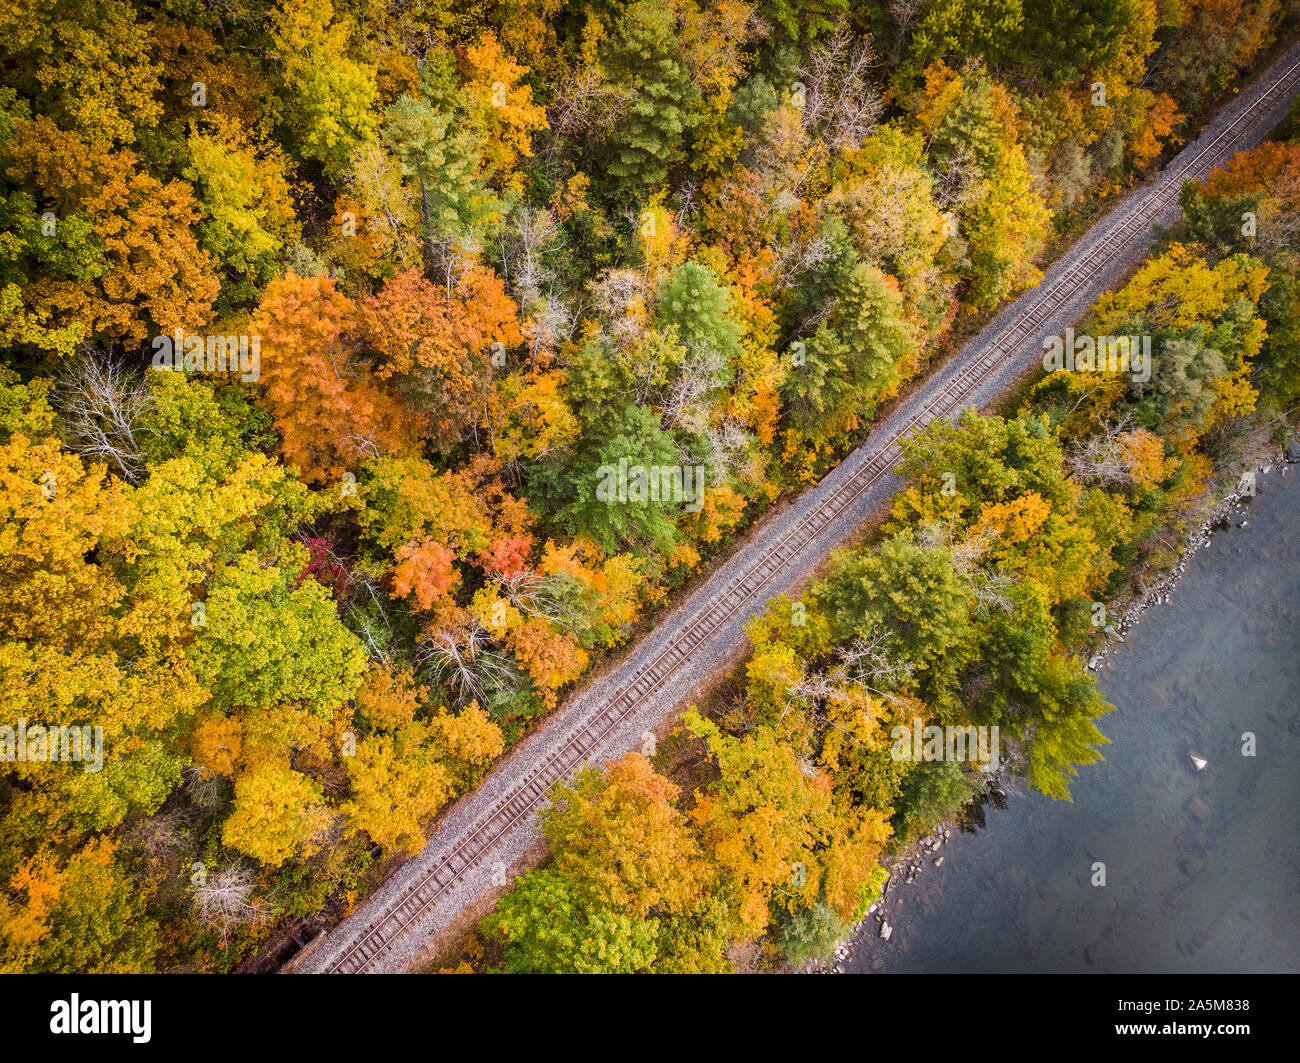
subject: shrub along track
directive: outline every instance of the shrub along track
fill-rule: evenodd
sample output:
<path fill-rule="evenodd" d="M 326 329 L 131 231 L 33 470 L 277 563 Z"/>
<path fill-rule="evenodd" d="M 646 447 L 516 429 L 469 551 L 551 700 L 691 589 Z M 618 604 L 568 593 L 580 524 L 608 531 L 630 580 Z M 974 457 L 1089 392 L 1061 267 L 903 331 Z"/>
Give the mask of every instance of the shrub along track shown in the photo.
<path fill-rule="evenodd" d="M 1202 177 L 1236 152 L 1259 143 L 1282 118 L 1300 86 L 1300 46 L 1293 45 L 1233 101 L 1152 182 L 1129 193 L 1049 269 L 1040 285 L 1021 296 L 873 427 L 870 437 L 821 481 L 757 529 L 746 544 L 648 634 L 619 667 L 583 688 L 448 812 L 425 850 L 400 868 L 358 911 L 314 943 L 294 966 L 305 973 L 401 972 L 408 968 L 426 942 L 478 896 L 504 885 L 506 872 L 537 839 L 536 816 L 553 781 L 642 745 L 644 736 L 707 679 L 739 660 L 746 648 L 743 625 L 775 595 L 799 586 L 829 553 L 896 492 L 902 482 L 893 470 L 901 456 L 900 439 L 933 420 L 953 417 L 966 407 L 984 408 L 1042 358 L 1043 337 L 1064 334 L 1103 292 L 1121 282 L 1148 252 L 1153 225 L 1169 225 L 1179 216 L 1178 193 L 1184 181 Z"/>

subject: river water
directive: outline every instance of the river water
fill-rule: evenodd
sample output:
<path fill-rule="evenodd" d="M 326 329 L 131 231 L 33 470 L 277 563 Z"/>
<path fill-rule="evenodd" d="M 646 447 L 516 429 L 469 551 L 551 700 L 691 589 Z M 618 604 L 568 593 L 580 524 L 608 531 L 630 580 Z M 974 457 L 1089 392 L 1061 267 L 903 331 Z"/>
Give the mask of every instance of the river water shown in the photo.
<path fill-rule="evenodd" d="M 1001 809 L 984 805 L 985 826 L 974 833 L 954 831 L 937 868 L 928 857 L 914 884 L 892 883 L 884 911 L 894 930 L 889 942 L 879 940 L 876 919 L 867 919 L 842 966 L 852 972 L 1268 972 L 1300 970 L 1300 770 L 1300 465 L 1261 476 L 1242 529 L 1238 518 L 1191 558 L 1169 604 L 1149 610 L 1102 666 L 1099 685 L 1116 710 L 1102 719 L 1105 761 L 1079 769 L 1070 805 L 1031 792 L 1010 794 Z M 1243 756 L 1243 732 L 1255 734 L 1256 756 Z M 1200 774 L 1189 763 L 1190 749 L 1210 761 Z M 1105 885 L 1094 885 L 1094 862 L 1105 863 Z"/>

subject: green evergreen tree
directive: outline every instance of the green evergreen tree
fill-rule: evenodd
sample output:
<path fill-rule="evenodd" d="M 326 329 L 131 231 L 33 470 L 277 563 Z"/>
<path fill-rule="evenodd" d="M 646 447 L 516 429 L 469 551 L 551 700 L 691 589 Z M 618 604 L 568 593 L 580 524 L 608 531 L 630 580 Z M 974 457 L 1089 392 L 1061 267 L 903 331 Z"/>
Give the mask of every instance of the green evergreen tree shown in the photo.
<path fill-rule="evenodd" d="M 604 49 L 603 60 L 613 82 L 633 93 L 630 103 L 611 134 L 611 153 L 607 166 L 609 174 L 648 188 L 664 184 L 672 164 L 681 157 L 686 134 L 699 122 L 699 115 L 692 112 L 700 97 L 690 79 L 689 70 L 678 39 L 672 8 L 645 0 L 637 0 L 624 11 Z"/>

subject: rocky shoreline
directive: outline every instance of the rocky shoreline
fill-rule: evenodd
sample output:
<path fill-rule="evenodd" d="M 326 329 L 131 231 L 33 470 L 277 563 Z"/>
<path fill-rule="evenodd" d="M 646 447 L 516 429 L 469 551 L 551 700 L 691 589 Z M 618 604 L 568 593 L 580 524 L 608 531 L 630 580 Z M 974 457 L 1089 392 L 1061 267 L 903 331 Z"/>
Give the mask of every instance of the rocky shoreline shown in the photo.
<path fill-rule="evenodd" d="M 913 884 L 927 865 L 937 868 L 944 864 L 943 847 L 953 839 L 954 831 L 952 824 L 944 820 L 926 835 L 905 847 L 888 866 L 889 876 L 882 887 L 880 897 L 870 905 L 862 919 L 853 925 L 851 934 L 835 946 L 833 964 L 812 965 L 811 973 L 844 973 L 843 962 L 848 956 L 853 943 L 872 919 L 876 924 L 876 937 L 889 942 L 893 932 L 886 909 L 889 904 L 902 904 L 901 887 Z M 999 773 L 990 775 L 984 793 L 1002 801 L 1016 791 L 1012 780 Z"/>
<path fill-rule="evenodd" d="M 1123 644 L 1125 636 L 1148 610 L 1156 606 L 1169 604 L 1173 592 L 1185 571 L 1188 558 L 1209 544 L 1215 532 L 1235 521 L 1239 527 L 1249 526 L 1245 514 L 1249 500 L 1254 494 L 1254 475 L 1267 475 L 1277 467 L 1284 477 L 1289 465 L 1300 462 L 1300 445 L 1293 440 L 1285 449 L 1275 452 L 1272 458 L 1244 472 L 1235 488 L 1214 506 L 1209 516 L 1190 534 L 1175 566 L 1151 587 L 1146 588 L 1105 631 L 1114 643 Z M 1106 646 L 1089 660 L 1087 667 L 1090 671 L 1100 670 L 1114 646 Z M 1252 476 L 1251 488 L 1247 489 L 1247 476 Z"/>
<path fill-rule="evenodd" d="M 1145 588 L 1105 630 L 1113 644 L 1104 647 L 1088 661 L 1087 670 L 1095 672 L 1102 667 L 1113 649 L 1126 641 L 1125 636 L 1150 608 L 1170 603 L 1173 592 L 1185 571 L 1188 557 L 1208 545 L 1216 532 L 1234 522 L 1243 529 L 1249 522 L 1245 515 L 1257 481 L 1248 479 L 1248 475 L 1263 476 L 1277 470 L 1281 476 L 1287 476 L 1289 465 L 1300 464 L 1300 443 L 1293 437 L 1287 445 L 1242 474 L 1236 487 L 1215 504 L 1203 522 L 1189 534 L 1176 564 L 1152 586 Z M 892 901 L 896 906 L 903 899 L 897 896 L 898 887 L 914 883 L 928 861 L 935 868 L 943 865 L 942 847 L 954 836 L 952 826 L 946 819 L 926 836 L 908 845 L 888 867 L 889 876 L 882 888 L 880 896 L 868 909 L 866 915 L 853 926 L 850 935 L 835 945 L 833 963 L 813 964 L 809 969 L 811 973 L 842 973 L 853 944 L 871 920 L 877 922 L 876 937 L 888 943 L 894 931 L 884 907 Z M 1004 799 L 1015 784 L 998 773 L 990 778 L 985 793 Z"/>
<path fill-rule="evenodd" d="M 853 933 L 848 940 L 839 942 L 835 947 L 833 973 L 844 973 L 842 962 L 847 958 L 853 941 L 870 920 L 874 919 L 878 925 L 877 936 L 885 942 L 892 936 L 893 928 L 884 909 L 890 899 L 891 890 L 896 891 L 899 886 L 912 884 L 928 860 L 933 867 L 941 867 L 945 859 L 940 853 L 942 846 L 952 838 L 953 830 L 945 823 L 941 823 L 929 835 L 910 844 L 889 868 L 889 876 L 882 887 L 880 897 L 868 908 L 865 916 L 853 928 Z M 989 784 L 991 789 L 998 790 L 997 782 Z"/>

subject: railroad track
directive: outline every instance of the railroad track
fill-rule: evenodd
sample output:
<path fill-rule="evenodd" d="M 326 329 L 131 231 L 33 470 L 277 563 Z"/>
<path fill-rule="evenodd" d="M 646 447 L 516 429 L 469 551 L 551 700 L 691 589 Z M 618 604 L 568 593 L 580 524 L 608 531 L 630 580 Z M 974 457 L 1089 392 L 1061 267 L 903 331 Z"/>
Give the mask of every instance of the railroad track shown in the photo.
<path fill-rule="evenodd" d="M 1300 47 L 1294 45 L 1251 88 L 1249 102 L 1236 101 L 1148 187 L 1134 191 L 1079 243 L 1036 289 L 1021 297 L 888 419 L 888 429 L 873 436 L 807 495 L 818 496 L 806 513 L 791 521 L 749 562 L 730 563 L 694 596 L 716 594 L 716 599 L 696 613 L 606 698 L 568 724 L 568 732 L 536 763 L 529 766 L 446 853 L 369 912 L 364 907 L 333 933 L 348 929 L 356 938 L 318 967 L 333 974 L 370 971 L 386 952 L 466 879 L 504 839 L 530 820 L 545 802 L 550 785 L 586 764 L 717 634 L 733 629 L 738 617 L 797 560 L 806 563 L 808 549 L 858 511 L 866 499 L 890 477 L 902 453 L 900 442 L 916 429 L 953 414 L 982 396 L 988 400 L 1028 367 L 1027 351 L 1042 352 L 1033 342 L 1047 324 L 1056 324 L 1115 262 L 1131 259 L 1149 237 L 1152 223 L 1176 215 L 1178 193 L 1184 181 L 1202 177 L 1248 142 L 1260 139 L 1300 86 Z"/>

